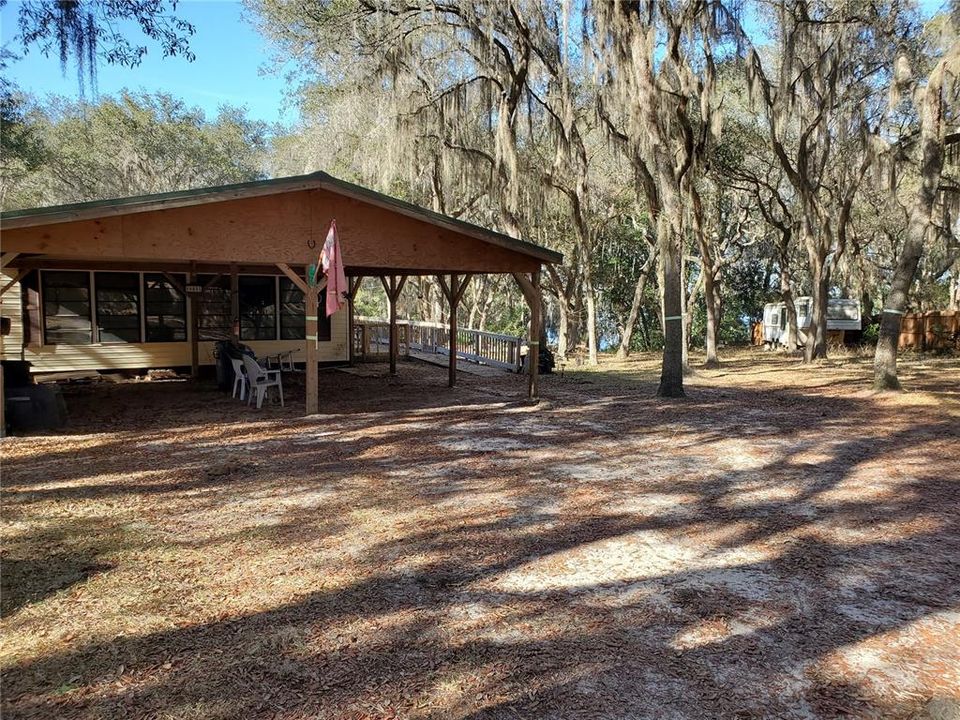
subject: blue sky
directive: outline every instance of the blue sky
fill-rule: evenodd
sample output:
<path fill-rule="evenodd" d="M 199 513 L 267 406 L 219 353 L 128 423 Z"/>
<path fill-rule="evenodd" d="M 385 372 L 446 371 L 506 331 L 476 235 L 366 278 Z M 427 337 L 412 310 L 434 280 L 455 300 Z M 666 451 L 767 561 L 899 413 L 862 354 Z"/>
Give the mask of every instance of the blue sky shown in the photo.
<path fill-rule="evenodd" d="M 167 91 L 181 98 L 189 105 L 202 107 L 209 117 L 215 115 L 219 106 L 225 103 L 247 107 L 251 118 L 272 122 L 296 120 L 296 109 L 286 102 L 285 94 L 288 84 L 283 71 L 270 70 L 269 47 L 244 18 L 242 4 L 230 0 L 181 0 L 176 14 L 195 25 L 196 33 L 189 42 L 197 60 L 191 63 L 182 58 L 164 58 L 160 47 L 147 39 L 148 53 L 139 67 L 131 68 L 101 64 L 97 67 L 99 94 L 112 94 L 123 88 Z M 7 74 L 21 89 L 39 96 L 54 94 L 77 97 L 78 88 L 75 68 L 69 66 L 64 76 L 57 56 L 44 57 L 39 50 L 32 49 L 28 54 L 8 65 Z M 17 34 L 18 0 L 11 0 L 0 12 L 0 39 L 5 47 L 20 55 L 20 45 L 10 40 Z M 143 38 L 138 29 L 132 37 Z"/>
<path fill-rule="evenodd" d="M 123 88 L 166 91 L 184 100 L 188 105 L 201 107 L 211 117 L 215 115 L 219 106 L 226 103 L 246 107 L 251 118 L 271 122 L 291 123 L 297 119 L 297 109 L 289 103 L 286 94 L 289 84 L 285 76 L 286 68 L 274 69 L 270 61 L 269 48 L 245 18 L 242 6 L 237 0 L 181 0 L 176 14 L 195 25 L 196 35 L 189 41 L 197 60 L 191 63 L 182 58 L 164 58 L 158 45 L 148 43 L 148 53 L 139 67 L 131 68 L 101 64 L 98 68 L 98 86 L 100 94 L 112 94 Z M 7 74 L 23 90 L 39 96 L 54 94 L 77 97 L 78 89 L 76 70 L 71 67 L 63 75 L 57 56 L 45 57 L 36 49 L 8 65 Z M 20 45 L 11 41 L 17 31 L 18 0 L 10 0 L 0 11 L 0 39 L 5 47 L 19 55 Z M 945 0 L 920 0 L 919 4 L 928 15 L 943 6 Z M 143 38 L 138 29 L 131 23 L 132 37 Z"/>

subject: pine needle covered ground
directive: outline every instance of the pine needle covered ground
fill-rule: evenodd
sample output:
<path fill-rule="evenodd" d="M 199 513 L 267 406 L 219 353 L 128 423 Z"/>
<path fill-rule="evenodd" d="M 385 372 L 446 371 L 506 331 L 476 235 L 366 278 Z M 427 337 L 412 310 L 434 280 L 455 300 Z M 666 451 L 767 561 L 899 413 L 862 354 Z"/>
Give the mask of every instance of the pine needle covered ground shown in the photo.
<path fill-rule="evenodd" d="M 849 357 L 806 368 L 780 356 L 752 351 L 688 379 L 688 398 L 667 402 L 654 398 L 657 362 L 650 356 L 545 378 L 540 408 L 519 403 L 525 379 L 461 376 L 461 387 L 445 390 L 443 369 L 405 362 L 394 380 L 322 373 L 322 418 L 300 419 L 302 404 L 248 411 L 208 386 L 173 382 L 106 383 L 66 390 L 74 421 L 66 435 L 3 440 L 3 716 L 79 718 L 493 718 L 914 717 L 960 701 L 960 370 L 957 360 L 904 361 L 900 379 L 913 391 L 896 397 L 872 394 L 869 361 Z"/>

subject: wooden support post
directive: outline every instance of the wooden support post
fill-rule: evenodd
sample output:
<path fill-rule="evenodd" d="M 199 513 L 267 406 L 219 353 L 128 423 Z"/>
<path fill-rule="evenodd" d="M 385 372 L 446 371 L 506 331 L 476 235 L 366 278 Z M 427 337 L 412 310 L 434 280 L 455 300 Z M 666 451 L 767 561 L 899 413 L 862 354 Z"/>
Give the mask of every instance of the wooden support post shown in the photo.
<path fill-rule="evenodd" d="M 448 384 L 451 388 L 455 386 L 456 380 L 458 329 L 457 313 L 458 307 L 472 277 L 470 274 L 464 275 L 462 280 L 458 280 L 458 274 L 451 274 L 449 287 L 443 276 L 436 276 L 443 292 L 450 305 L 449 326 L 449 340 L 448 344 L 449 354 L 449 369 Z"/>
<path fill-rule="evenodd" d="M 277 267 L 304 293 L 305 321 L 306 360 L 306 415 L 316 414 L 319 410 L 319 400 L 318 339 L 318 319 L 320 294 L 326 287 L 327 282 L 325 277 L 317 286 L 311 286 L 285 263 L 277 263 Z"/>
<path fill-rule="evenodd" d="M 397 371 L 398 342 L 397 323 L 396 277 L 392 275 L 389 278 L 389 288 L 388 292 L 389 302 L 389 370 L 391 375 L 396 375 Z"/>
<path fill-rule="evenodd" d="M 527 361 L 529 369 L 528 396 L 530 400 L 537 400 L 539 396 L 539 345 L 541 333 L 541 313 L 542 301 L 539 283 L 539 273 L 534 273 L 529 277 L 521 273 L 514 273 L 514 277 L 521 289 L 530 309 L 530 324 Z"/>
<path fill-rule="evenodd" d="M 305 317 L 306 361 L 306 415 L 316 414 L 319 409 L 319 380 L 317 344 L 318 340 L 318 320 L 320 288 L 316 286 L 308 286 L 305 295 Z"/>
<path fill-rule="evenodd" d="M 231 336 L 234 344 L 238 345 L 240 341 L 240 319 L 238 271 L 236 263 L 231 263 L 230 270 L 231 306 L 232 325 L 231 326 Z"/>
<path fill-rule="evenodd" d="M 407 280 L 407 276 L 390 276 L 380 276 L 380 278 L 389 302 L 389 352 L 390 374 L 395 376 L 398 351 L 397 312 L 397 305 L 400 294 Z"/>
<path fill-rule="evenodd" d="M 452 388 L 456 385 L 457 357 L 458 305 L 456 294 L 458 279 L 457 274 L 451 274 L 450 280 L 449 297 L 450 306 L 449 321 L 449 353 L 448 376 L 448 386 Z"/>
<path fill-rule="evenodd" d="M 355 342 L 354 338 L 355 332 L 355 297 L 360 287 L 363 277 L 364 276 L 348 277 L 348 286 L 349 290 L 348 299 L 348 336 L 349 340 L 348 351 L 348 361 L 351 366 L 355 361 Z"/>
<path fill-rule="evenodd" d="M 4 268 L 18 256 L 18 253 L 14 252 L 10 252 L 0 255 L 0 271 Z"/>
<path fill-rule="evenodd" d="M 202 296 L 202 292 L 194 292 L 189 294 L 189 315 L 190 335 L 191 357 L 191 376 L 196 380 L 199 376 L 199 350 L 198 346 L 199 338 L 199 304 Z M 191 262 L 191 270 L 189 276 L 189 284 L 194 285 L 198 285 L 198 280 L 196 272 L 196 261 Z"/>

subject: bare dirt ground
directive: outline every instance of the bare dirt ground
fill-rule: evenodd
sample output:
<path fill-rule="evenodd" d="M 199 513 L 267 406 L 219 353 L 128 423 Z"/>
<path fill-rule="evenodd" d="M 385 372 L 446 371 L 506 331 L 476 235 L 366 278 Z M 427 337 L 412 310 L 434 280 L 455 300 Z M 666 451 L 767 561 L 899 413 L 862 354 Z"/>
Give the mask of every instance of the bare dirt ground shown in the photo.
<path fill-rule="evenodd" d="M 368 378 L 332 372 L 322 374 L 322 417 L 302 419 L 302 395 L 287 378 L 289 406 L 248 410 L 203 383 L 147 382 L 67 388 L 72 424 L 65 434 L 2 441 L 3 519 L 3 718 L 715 718 L 946 717 L 960 692 L 960 364 L 948 359 L 904 362 L 905 395 L 878 396 L 869 391 L 869 361 L 849 358 L 804 368 L 791 358 L 740 351 L 718 371 L 700 371 L 688 381 L 688 398 L 673 402 L 653 398 L 657 368 L 651 356 L 544 379 L 541 407 L 520 403 L 525 379 L 462 376 L 460 388 L 446 390 L 444 369 L 404 362 L 397 378 Z"/>

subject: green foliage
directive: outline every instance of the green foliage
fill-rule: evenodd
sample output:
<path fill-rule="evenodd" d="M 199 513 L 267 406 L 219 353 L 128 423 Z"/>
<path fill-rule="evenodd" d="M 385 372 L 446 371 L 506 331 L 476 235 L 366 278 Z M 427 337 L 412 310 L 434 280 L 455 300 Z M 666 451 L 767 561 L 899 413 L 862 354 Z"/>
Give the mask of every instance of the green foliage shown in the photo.
<path fill-rule="evenodd" d="M 30 132 L 45 149 L 44 158 L 19 178 L 5 200 L 8 208 L 49 205 L 235 183 L 264 178 L 262 169 L 268 128 L 265 123 L 249 120 L 242 109 L 224 106 L 215 120 L 208 120 L 200 109 L 188 107 L 169 94 L 123 93 L 116 97 L 105 96 L 95 103 L 75 102 L 53 97 L 44 105 L 32 104 L 30 111 Z"/>
<path fill-rule="evenodd" d="M 0 85 L 0 206 L 4 205 L 8 191 L 32 173 L 36 172 L 48 160 L 48 149 L 27 114 L 26 97 L 4 79 Z M 37 204 L 29 199 L 27 204 Z"/>

